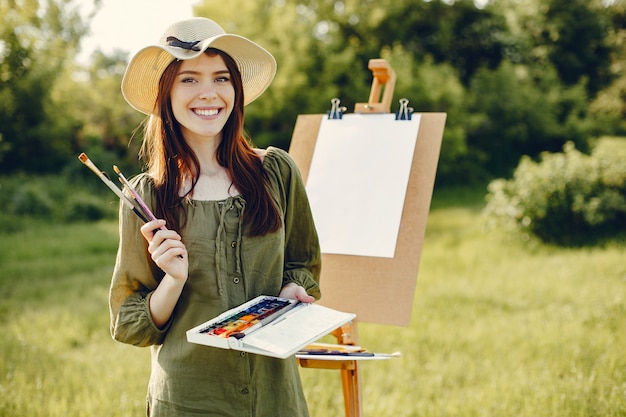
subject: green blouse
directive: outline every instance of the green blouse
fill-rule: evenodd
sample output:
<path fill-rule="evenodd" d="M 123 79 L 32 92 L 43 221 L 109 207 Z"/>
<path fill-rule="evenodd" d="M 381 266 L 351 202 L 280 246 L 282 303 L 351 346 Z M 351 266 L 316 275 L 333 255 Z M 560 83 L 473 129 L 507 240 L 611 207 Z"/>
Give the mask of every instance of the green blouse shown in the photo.
<path fill-rule="evenodd" d="M 164 274 L 151 260 L 146 243 L 139 230 L 141 223 L 127 207 L 120 208 L 120 241 L 110 292 L 111 333 L 115 340 L 134 345 L 151 347 L 152 369 L 148 390 L 147 406 L 149 416 L 173 416 L 294 417 L 309 416 L 295 358 L 285 360 L 189 343 L 186 339 L 186 331 L 259 295 L 277 295 L 285 284 L 293 282 L 304 287 L 309 294 L 319 299 L 319 278 L 321 259 L 318 240 L 304 186 L 296 165 L 286 152 L 277 148 L 268 148 L 263 164 L 272 185 L 272 192 L 283 218 L 283 227 L 277 232 L 258 237 L 247 237 L 247 226 L 241 221 L 247 203 L 240 195 L 219 201 L 188 201 L 182 204 L 187 217 L 187 223 L 181 234 L 189 254 L 189 276 L 172 317 L 164 329 L 157 328 L 151 318 L 148 305 L 150 297 Z M 154 192 L 152 180 L 146 173 L 133 178 L 134 186 L 149 206 L 154 206 Z"/>

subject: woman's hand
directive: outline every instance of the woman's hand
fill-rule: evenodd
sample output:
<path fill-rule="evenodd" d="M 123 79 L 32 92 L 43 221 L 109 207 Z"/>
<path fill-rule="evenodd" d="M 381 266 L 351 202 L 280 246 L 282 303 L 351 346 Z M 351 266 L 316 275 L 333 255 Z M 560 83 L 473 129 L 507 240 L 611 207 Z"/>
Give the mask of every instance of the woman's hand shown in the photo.
<path fill-rule="evenodd" d="M 186 247 L 182 242 L 181 237 L 177 232 L 166 229 L 164 220 L 155 220 L 144 224 L 141 228 L 141 232 L 148 243 L 148 250 L 153 260 L 166 274 L 162 279 L 150 299 L 149 307 L 152 318 L 157 327 L 162 328 L 170 319 L 188 277 L 188 259 Z"/>
<path fill-rule="evenodd" d="M 315 301 L 315 298 L 312 296 L 307 294 L 306 290 L 301 286 L 294 283 L 289 283 L 282 288 L 278 297 L 298 300 L 305 303 L 310 303 Z"/>
<path fill-rule="evenodd" d="M 151 255 L 153 261 L 167 274 L 177 280 L 186 281 L 188 274 L 188 258 L 186 248 L 182 241 L 181 237 L 177 232 L 164 228 L 165 224 L 165 220 L 155 220 L 144 224 L 141 228 L 141 232 L 148 243 L 148 250 Z"/>

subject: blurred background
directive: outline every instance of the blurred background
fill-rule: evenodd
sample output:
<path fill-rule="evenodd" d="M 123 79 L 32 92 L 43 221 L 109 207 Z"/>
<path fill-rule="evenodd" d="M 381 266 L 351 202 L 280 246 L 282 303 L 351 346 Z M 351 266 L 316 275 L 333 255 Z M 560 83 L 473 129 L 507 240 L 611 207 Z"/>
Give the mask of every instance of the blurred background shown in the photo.
<path fill-rule="evenodd" d="M 56 173 L 72 163 L 81 150 L 109 152 L 130 162 L 136 160 L 136 149 L 128 141 L 143 117 L 125 103 L 118 89 L 126 63 L 137 48 L 156 41 L 168 23 L 194 14 L 213 18 L 228 31 L 250 37 L 274 53 L 280 69 L 271 90 L 247 111 L 247 129 L 256 145 L 288 147 L 297 114 L 326 113 L 334 96 L 352 111 L 356 102 L 367 101 L 371 80 L 367 65 L 370 58 L 386 58 L 398 74 L 393 111 L 397 110 L 399 97 L 407 97 L 415 111 L 444 111 L 449 114 L 438 175 L 439 184 L 478 181 L 510 174 L 522 155 L 538 156 L 541 151 L 559 151 L 568 140 L 582 150 L 588 150 L 592 139 L 602 135 L 620 135 L 626 128 L 624 121 L 625 60 L 624 29 L 626 12 L 624 2 L 593 0 L 549 0 L 445 1 L 395 0 L 388 4 L 370 0 L 277 0 L 253 1 L 137 2 L 73 0 L 4 0 L 0 8 L 3 23 L 0 33 L 0 173 Z"/>
<path fill-rule="evenodd" d="M 76 158 L 83 151 L 104 171 L 116 164 L 129 176 L 143 169 L 137 157 L 144 116 L 130 108 L 121 96 L 120 83 L 127 61 L 137 49 L 156 41 L 169 22 L 194 15 L 213 18 L 228 31 L 251 38 L 275 54 L 279 71 L 270 89 L 246 109 L 246 130 L 255 146 L 288 148 L 298 114 L 326 114 L 336 96 L 351 113 L 355 103 L 368 100 L 373 75 L 367 66 L 371 58 L 385 58 L 398 74 L 391 112 L 397 111 L 402 97 L 418 112 L 447 112 L 447 117 L 411 327 L 391 330 L 365 324 L 359 328 L 362 343 L 372 350 L 404 352 L 402 359 L 364 371 L 365 415 L 394 416 L 623 417 L 626 413 L 626 267 L 624 262 L 626 235 L 626 6 L 625 0 L 341 0 L 0 0 L 0 334 L 0 416 L 141 416 L 149 366 L 148 351 L 113 343 L 108 334 L 107 292 L 117 245 L 117 202 L 114 195 Z M 336 374 L 302 372 L 313 416 L 342 416 L 342 400 Z"/>

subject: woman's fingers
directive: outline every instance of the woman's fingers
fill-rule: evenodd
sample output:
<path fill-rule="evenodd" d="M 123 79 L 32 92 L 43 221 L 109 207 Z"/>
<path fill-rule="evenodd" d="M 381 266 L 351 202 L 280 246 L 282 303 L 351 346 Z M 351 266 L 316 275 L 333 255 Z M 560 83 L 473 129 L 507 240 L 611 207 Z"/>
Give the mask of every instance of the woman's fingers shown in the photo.
<path fill-rule="evenodd" d="M 177 279 L 186 279 L 188 272 L 188 260 L 186 248 L 179 235 L 175 232 L 167 230 L 159 230 L 148 245 L 148 249 L 155 264 L 165 272 L 173 277 Z"/>
<path fill-rule="evenodd" d="M 155 221 L 150 221 L 144 224 L 140 229 L 141 232 L 145 239 L 149 242 L 154 238 L 155 232 L 161 229 L 165 231 L 165 220 L 153 220 Z"/>
<path fill-rule="evenodd" d="M 174 232 L 174 234 L 166 233 L 170 231 L 161 231 L 157 232 L 148 246 L 148 250 L 152 256 L 154 260 L 168 253 L 176 252 L 174 256 L 180 255 L 180 250 L 185 248 L 178 234 Z"/>
<path fill-rule="evenodd" d="M 184 278 L 187 274 L 187 253 L 185 245 L 183 244 L 181 236 L 175 231 L 165 228 L 165 221 L 160 219 L 145 223 L 140 229 L 142 234 L 148 243 L 148 251 L 156 265 L 166 272 L 175 277 L 179 276 Z"/>
<path fill-rule="evenodd" d="M 306 303 L 310 303 L 315 301 L 315 299 L 313 296 L 309 295 L 308 294 L 304 288 L 300 286 L 298 286 L 298 287 L 295 294 L 295 298 L 300 301 Z"/>
<path fill-rule="evenodd" d="M 278 297 L 288 298 L 298 300 L 302 302 L 308 303 L 316 301 L 314 297 L 307 294 L 305 288 L 294 283 L 290 283 L 283 287 Z"/>

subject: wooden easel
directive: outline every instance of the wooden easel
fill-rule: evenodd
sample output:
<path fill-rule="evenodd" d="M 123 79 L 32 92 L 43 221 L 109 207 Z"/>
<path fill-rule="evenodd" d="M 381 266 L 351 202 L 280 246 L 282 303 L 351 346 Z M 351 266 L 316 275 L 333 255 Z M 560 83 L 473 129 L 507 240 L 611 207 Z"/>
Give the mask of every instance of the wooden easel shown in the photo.
<path fill-rule="evenodd" d="M 373 72 L 373 79 L 369 99 L 367 103 L 356 103 L 354 113 L 390 113 L 392 99 L 395 86 L 396 74 L 386 60 L 382 59 L 371 59 L 368 64 L 368 68 Z"/>
<path fill-rule="evenodd" d="M 344 401 L 345 413 L 346 417 L 360 417 L 362 414 L 361 405 L 360 382 L 358 367 L 358 361 L 354 360 L 330 361 L 311 359 L 298 359 L 300 365 L 304 368 L 329 369 L 336 369 L 340 371 Z M 356 323 L 350 322 L 332 332 L 337 339 L 337 343 L 343 345 L 356 345 Z"/>
<path fill-rule="evenodd" d="M 409 325 L 420 257 L 446 117 L 446 113 L 422 113 L 402 215 L 394 258 L 362 257 L 322 253 L 322 297 L 320 304 L 341 310 L 357 313 L 358 321 L 394 325 Z M 327 361 L 315 359 L 298 359 L 302 368 L 340 369 L 346 417 L 362 417 L 362 407 L 358 360 Z M 369 66 L 374 76 L 368 103 L 356 103 L 354 113 L 389 113 L 396 77 L 394 72 L 384 59 L 370 60 Z M 299 115 L 296 123 L 289 152 L 301 171 L 304 181 L 307 180 L 322 118 L 327 115 Z M 352 321 L 333 332 L 339 345 L 358 345 L 357 322 Z M 384 86 L 384 92 L 381 101 L 380 96 Z M 389 283 L 382 287 L 381 282 Z M 358 284 L 359 291 L 354 291 Z"/>

